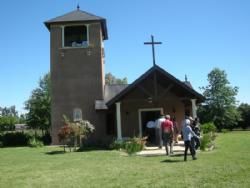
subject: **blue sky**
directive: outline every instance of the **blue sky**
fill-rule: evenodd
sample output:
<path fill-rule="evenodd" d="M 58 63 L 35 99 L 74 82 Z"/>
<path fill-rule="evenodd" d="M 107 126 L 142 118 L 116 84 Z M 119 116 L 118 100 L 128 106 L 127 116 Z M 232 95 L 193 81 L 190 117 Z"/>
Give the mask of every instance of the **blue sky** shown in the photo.
<path fill-rule="evenodd" d="M 156 40 L 164 43 L 156 47 L 156 63 L 167 71 L 181 80 L 187 75 L 194 88 L 200 92 L 199 87 L 207 85 L 207 74 L 215 67 L 225 70 L 232 85 L 240 87 L 237 99 L 241 102 L 250 103 L 250 1 L 246 0 L 152 0 L 128 0 L 124 1 L 112 0 L 103 1 L 99 0 L 27 0 L 23 1 L 15 0 L 0 0 L 0 21 L 2 25 L 0 31 L 0 81 L 1 85 L 0 96 L 0 106 L 16 105 L 18 111 L 23 111 L 24 103 L 29 97 L 33 89 L 37 87 L 39 78 L 49 71 L 50 56 L 49 41 L 49 32 L 44 25 L 44 21 L 66 13 L 75 10 L 78 2 L 81 9 L 107 19 L 109 38 L 105 43 L 106 61 L 105 70 L 112 73 L 118 77 L 127 77 L 130 83 L 152 66 L 152 56 L 150 47 L 142 44 L 150 39 L 150 34 L 154 35 Z"/>

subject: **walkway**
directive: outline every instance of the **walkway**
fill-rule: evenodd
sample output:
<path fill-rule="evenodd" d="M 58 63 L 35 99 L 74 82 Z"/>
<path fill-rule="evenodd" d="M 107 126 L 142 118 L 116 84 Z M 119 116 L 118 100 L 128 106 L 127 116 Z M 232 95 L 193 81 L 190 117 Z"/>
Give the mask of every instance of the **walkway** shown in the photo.
<path fill-rule="evenodd" d="M 163 148 L 161 149 L 157 147 L 145 147 L 145 149 L 137 153 L 137 155 L 142 156 L 155 156 L 166 155 L 166 152 L 165 147 L 161 147 Z M 183 155 L 184 153 L 184 143 L 183 141 L 179 141 L 178 144 L 174 144 L 173 149 L 174 154 L 172 155 Z"/>

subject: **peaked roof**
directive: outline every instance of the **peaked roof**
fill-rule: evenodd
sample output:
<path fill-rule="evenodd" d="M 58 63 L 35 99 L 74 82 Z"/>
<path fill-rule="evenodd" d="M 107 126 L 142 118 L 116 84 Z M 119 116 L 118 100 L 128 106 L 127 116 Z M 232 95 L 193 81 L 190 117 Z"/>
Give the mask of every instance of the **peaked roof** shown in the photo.
<path fill-rule="evenodd" d="M 50 25 L 56 23 L 67 23 L 71 22 L 75 23 L 80 22 L 84 22 L 97 21 L 101 22 L 102 32 L 103 30 L 103 35 L 104 39 L 108 39 L 108 36 L 106 23 L 106 19 L 95 15 L 78 9 L 74 11 L 72 11 L 61 16 L 59 16 L 57 17 L 44 22 L 44 23 L 49 30 L 50 30 Z"/>
<path fill-rule="evenodd" d="M 196 91 L 185 83 L 179 80 L 169 73 L 160 67 L 156 65 L 152 67 L 137 79 L 132 83 L 129 85 L 119 93 L 108 101 L 105 105 L 109 106 L 120 100 L 122 98 L 129 92 L 136 87 L 139 83 L 145 79 L 154 72 L 157 71 L 158 71 L 171 81 L 185 90 L 189 93 L 192 94 L 197 97 L 197 98 L 200 102 L 205 100 L 205 97 Z"/>

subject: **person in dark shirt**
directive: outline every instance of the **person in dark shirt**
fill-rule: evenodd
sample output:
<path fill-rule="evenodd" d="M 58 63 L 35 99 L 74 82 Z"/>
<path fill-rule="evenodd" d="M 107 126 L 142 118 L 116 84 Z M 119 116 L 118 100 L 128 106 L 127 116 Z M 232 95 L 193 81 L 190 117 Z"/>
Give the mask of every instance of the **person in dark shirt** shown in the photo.
<path fill-rule="evenodd" d="M 192 141 L 192 145 L 193 144 L 195 149 L 197 150 L 200 146 L 200 138 L 199 140 L 200 134 L 200 129 L 198 117 L 197 119 L 196 117 L 191 126 L 191 127 L 193 131 L 198 137 L 193 137 L 191 143 Z"/>

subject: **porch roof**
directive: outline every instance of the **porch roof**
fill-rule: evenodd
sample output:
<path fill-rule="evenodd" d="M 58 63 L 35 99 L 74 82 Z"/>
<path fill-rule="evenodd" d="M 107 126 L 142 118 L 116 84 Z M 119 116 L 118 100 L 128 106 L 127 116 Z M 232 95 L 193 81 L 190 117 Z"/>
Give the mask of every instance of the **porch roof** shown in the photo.
<path fill-rule="evenodd" d="M 181 81 L 160 67 L 156 65 L 152 67 L 137 79 L 132 83 L 118 93 L 113 97 L 106 102 L 106 105 L 109 106 L 121 100 L 130 92 L 135 88 L 141 83 L 153 74 L 155 73 L 162 78 L 160 79 L 162 80 L 166 80 L 170 81 L 173 85 L 178 87 L 181 91 L 186 93 L 194 97 L 192 98 L 196 98 L 198 102 L 203 102 L 205 99 L 205 97 L 196 91 L 192 88 L 191 84 L 186 84 L 186 83 Z"/>

